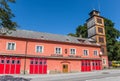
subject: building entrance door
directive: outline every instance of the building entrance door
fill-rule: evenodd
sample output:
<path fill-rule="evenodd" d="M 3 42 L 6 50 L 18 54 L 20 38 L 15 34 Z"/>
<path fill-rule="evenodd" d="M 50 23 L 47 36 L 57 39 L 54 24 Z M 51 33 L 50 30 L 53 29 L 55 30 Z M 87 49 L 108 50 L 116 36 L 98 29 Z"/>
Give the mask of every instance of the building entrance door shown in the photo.
<path fill-rule="evenodd" d="M 68 73 L 68 65 L 67 64 L 63 64 L 63 73 Z"/>

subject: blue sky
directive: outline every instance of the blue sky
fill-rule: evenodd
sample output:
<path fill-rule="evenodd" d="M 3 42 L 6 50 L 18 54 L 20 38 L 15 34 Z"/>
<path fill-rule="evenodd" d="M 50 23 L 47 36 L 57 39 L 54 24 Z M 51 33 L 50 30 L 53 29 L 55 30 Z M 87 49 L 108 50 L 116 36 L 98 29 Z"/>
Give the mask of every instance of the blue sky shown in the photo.
<path fill-rule="evenodd" d="M 16 17 L 12 19 L 17 22 L 20 27 L 18 28 L 20 29 L 36 31 L 52 33 L 57 34 L 61 34 L 65 35 L 71 32 L 72 33 L 74 33 L 77 26 L 79 25 L 83 25 L 85 22 L 89 17 L 88 13 L 92 10 L 95 9 L 99 10 L 99 6 L 97 5 L 100 5 L 100 8 L 101 16 L 103 16 L 110 19 L 115 23 L 115 27 L 120 30 L 120 0 L 16 0 L 16 3 L 14 4 L 10 4 L 10 6 L 12 9 L 12 10 Z M 100 4 L 97 3 L 100 2 Z"/>

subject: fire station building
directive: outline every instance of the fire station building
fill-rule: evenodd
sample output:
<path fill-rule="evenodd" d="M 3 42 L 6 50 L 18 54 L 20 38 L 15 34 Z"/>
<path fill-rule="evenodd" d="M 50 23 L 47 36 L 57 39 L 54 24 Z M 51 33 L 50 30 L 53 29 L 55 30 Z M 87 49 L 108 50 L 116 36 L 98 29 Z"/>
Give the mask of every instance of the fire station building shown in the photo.
<path fill-rule="evenodd" d="M 90 14 L 91 15 L 93 15 L 87 20 L 88 26 L 89 26 L 90 26 L 91 21 L 95 21 L 94 22 L 95 26 L 88 27 L 88 30 L 89 37 L 87 38 L 74 37 L 61 35 L 47 33 L 37 32 L 25 30 L 21 30 L 11 31 L 11 33 L 3 34 L 0 35 L 0 74 L 38 74 L 57 73 L 62 73 L 79 72 L 83 72 L 97 70 L 101 70 L 103 67 L 108 66 L 108 62 L 107 55 L 103 54 L 105 53 L 105 36 L 103 22 L 103 18 L 99 16 L 98 11 L 93 10 Z M 96 18 L 99 18 L 98 23 L 97 21 Z M 89 35 L 90 31 L 92 31 L 92 34 L 90 34 Z M 95 30 L 95 36 L 93 30 Z M 96 30 L 100 29 L 99 30 L 99 31 Z M 102 30 L 103 34 L 101 32 Z M 98 26 L 97 23 L 99 24 Z M 101 49 L 102 47 L 102 51 Z"/>

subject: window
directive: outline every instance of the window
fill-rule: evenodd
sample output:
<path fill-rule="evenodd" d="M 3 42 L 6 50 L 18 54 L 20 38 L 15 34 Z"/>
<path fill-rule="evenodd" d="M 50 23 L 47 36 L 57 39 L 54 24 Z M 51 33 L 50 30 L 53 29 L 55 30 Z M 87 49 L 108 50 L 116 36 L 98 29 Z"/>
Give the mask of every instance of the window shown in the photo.
<path fill-rule="evenodd" d="M 45 60 L 44 65 L 46 65 L 46 61 Z"/>
<path fill-rule="evenodd" d="M 6 63 L 9 64 L 10 62 L 8 59 Z"/>
<path fill-rule="evenodd" d="M 67 49 L 65 49 L 65 54 L 67 54 Z"/>
<path fill-rule="evenodd" d="M 33 64 L 33 62 L 32 60 L 30 64 Z"/>
<path fill-rule="evenodd" d="M 103 59 L 103 64 L 106 64 L 106 59 Z"/>
<path fill-rule="evenodd" d="M 17 64 L 20 64 L 20 62 L 21 61 L 17 60 Z"/>
<path fill-rule="evenodd" d="M 76 54 L 76 49 L 70 49 L 70 54 Z"/>
<path fill-rule="evenodd" d="M 100 43 L 104 43 L 104 38 L 103 37 L 99 37 L 99 41 Z"/>
<path fill-rule="evenodd" d="M 4 62 L 4 60 L 1 60 L 2 65 Z"/>
<path fill-rule="evenodd" d="M 61 54 L 62 51 L 61 48 L 55 48 L 55 53 L 57 54 Z"/>
<path fill-rule="evenodd" d="M 88 50 L 84 50 L 84 56 L 88 56 Z"/>
<path fill-rule="evenodd" d="M 39 53 L 43 53 L 43 46 L 36 46 L 36 52 Z"/>
<path fill-rule="evenodd" d="M 101 33 L 103 33 L 103 28 L 98 28 L 98 32 Z"/>
<path fill-rule="evenodd" d="M 42 66 L 42 61 L 40 63 Z"/>
<path fill-rule="evenodd" d="M 37 60 L 35 63 L 36 64 L 38 64 Z"/>
<path fill-rule="evenodd" d="M 94 56 L 97 56 L 98 55 L 98 51 L 96 49 L 94 52 Z"/>
<path fill-rule="evenodd" d="M 102 24 L 102 19 L 98 18 L 97 19 L 97 23 Z"/>
<path fill-rule="evenodd" d="M 9 50 L 15 50 L 15 43 L 8 43 L 7 48 Z"/>
<path fill-rule="evenodd" d="M 12 64 L 16 63 L 14 62 L 16 61 L 12 60 Z"/>
<path fill-rule="evenodd" d="M 105 51 L 104 48 L 101 48 L 101 52 L 104 54 Z"/>

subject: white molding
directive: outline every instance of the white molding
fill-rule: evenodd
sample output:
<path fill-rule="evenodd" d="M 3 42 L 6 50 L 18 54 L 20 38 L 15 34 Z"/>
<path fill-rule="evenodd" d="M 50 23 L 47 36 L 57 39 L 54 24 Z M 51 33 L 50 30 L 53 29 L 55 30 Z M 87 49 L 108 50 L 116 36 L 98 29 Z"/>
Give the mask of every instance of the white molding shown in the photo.
<path fill-rule="evenodd" d="M 6 45 L 6 50 L 9 51 L 15 51 L 16 49 L 16 42 L 7 42 Z M 8 43 L 14 43 L 14 45 L 15 43 L 14 50 L 9 50 L 8 47 Z"/>
<path fill-rule="evenodd" d="M 62 54 L 62 47 L 54 47 L 54 54 L 58 54 L 56 52 L 56 48 L 60 48 L 61 49 L 60 54 Z"/>
<path fill-rule="evenodd" d="M 90 49 L 82 49 L 83 51 L 83 56 L 89 56 L 89 50 Z M 84 55 L 84 50 L 87 50 L 88 54 L 88 55 Z"/>
<path fill-rule="evenodd" d="M 93 50 L 93 54 L 94 56 L 98 56 L 99 54 L 98 55 L 98 50 Z M 94 54 L 94 51 L 97 51 L 97 55 Z"/>
<path fill-rule="evenodd" d="M 70 48 L 70 55 L 76 55 L 76 48 Z M 75 49 L 75 54 L 71 54 L 71 49 Z"/>
<path fill-rule="evenodd" d="M 37 44 L 39 45 L 35 45 L 35 53 L 44 53 L 44 46 L 42 45 Z M 42 52 L 37 52 L 37 46 L 41 46 L 42 48 Z"/>

